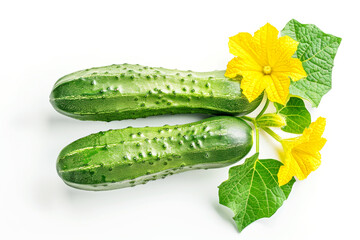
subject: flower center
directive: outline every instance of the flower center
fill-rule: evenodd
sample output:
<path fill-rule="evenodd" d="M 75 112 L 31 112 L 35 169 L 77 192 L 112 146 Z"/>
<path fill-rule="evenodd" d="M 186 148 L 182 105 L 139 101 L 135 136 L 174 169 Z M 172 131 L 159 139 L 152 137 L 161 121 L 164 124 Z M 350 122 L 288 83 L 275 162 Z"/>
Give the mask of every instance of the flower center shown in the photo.
<path fill-rule="evenodd" d="M 270 66 L 265 66 L 263 69 L 263 73 L 266 75 L 272 74 L 271 73 L 272 70 Z"/>

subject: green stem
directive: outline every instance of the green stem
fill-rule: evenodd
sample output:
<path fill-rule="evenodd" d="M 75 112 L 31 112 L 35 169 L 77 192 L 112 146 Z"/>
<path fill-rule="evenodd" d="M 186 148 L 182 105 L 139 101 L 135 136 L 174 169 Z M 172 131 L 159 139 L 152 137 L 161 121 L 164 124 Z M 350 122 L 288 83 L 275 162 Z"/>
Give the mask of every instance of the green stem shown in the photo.
<path fill-rule="evenodd" d="M 282 138 L 277 134 L 269 128 L 265 127 L 263 128 L 261 128 L 276 140 L 279 142 L 283 141 L 282 140 Z"/>
<path fill-rule="evenodd" d="M 256 123 L 255 121 L 254 128 L 255 126 L 256 141 L 256 153 L 259 153 L 259 128 Z"/>
<path fill-rule="evenodd" d="M 267 108 L 269 104 L 269 99 L 267 98 L 266 102 L 263 108 L 260 112 L 255 119 L 257 119 L 261 116 L 263 115 Z"/>
<path fill-rule="evenodd" d="M 241 119 L 248 121 L 255 125 L 255 119 L 247 116 L 242 116 Z"/>

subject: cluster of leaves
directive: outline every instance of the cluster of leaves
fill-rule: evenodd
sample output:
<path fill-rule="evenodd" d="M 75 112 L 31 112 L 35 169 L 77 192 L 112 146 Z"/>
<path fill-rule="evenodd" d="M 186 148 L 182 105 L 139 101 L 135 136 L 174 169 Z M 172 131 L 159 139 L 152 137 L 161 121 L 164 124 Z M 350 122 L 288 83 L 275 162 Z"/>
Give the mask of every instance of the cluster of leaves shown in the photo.
<path fill-rule="evenodd" d="M 258 86 L 253 87 L 253 91 L 266 90 L 269 98 L 260 114 L 256 118 L 242 117 L 254 125 L 255 131 L 263 130 L 268 133 L 281 143 L 289 156 L 287 160 L 282 162 L 274 159 L 259 159 L 258 146 L 256 154 L 246 159 L 243 164 L 229 168 L 229 179 L 223 182 L 219 187 L 219 203 L 228 207 L 235 213 L 234 219 L 240 232 L 250 224 L 258 219 L 272 216 L 288 197 L 295 182 L 294 176 L 301 180 L 320 165 L 320 155 L 319 151 L 327 141 L 321 137 L 325 127 L 325 118 L 320 118 L 311 124 L 311 116 L 304 103 L 304 99 L 308 101 L 316 108 L 319 104 L 321 99 L 331 88 L 331 77 L 334 60 L 341 38 L 322 32 L 317 26 L 310 24 L 302 24 L 295 20 L 290 20 L 281 32 L 281 36 L 287 36 L 298 43 L 296 52 L 292 57 L 298 59 L 306 73 L 306 77 L 295 79 L 291 76 L 300 76 L 301 71 L 292 66 L 299 74 L 289 74 L 290 82 L 286 92 L 290 97 L 284 104 L 281 93 L 277 94 L 273 89 L 270 94 L 271 82 L 269 88 L 260 82 Z M 257 65 L 248 72 L 242 67 L 235 64 L 246 58 L 259 58 L 255 54 L 247 55 L 239 50 L 236 58 L 229 62 L 227 73 L 228 77 L 235 77 L 238 69 L 242 75 L 253 77 L 255 71 L 252 69 L 258 70 Z M 291 139 L 283 139 L 270 129 L 274 127 L 279 128 L 284 132 L 304 135 Z M 274 102 L 276 113 L 264 113 L 269 103 L 269 99 Z M 255 41 L 264 41 L 257 31 L 254 37 Z M 288 163 L 285 161 L 293 161 L 291 166 L 285 171 L 284 166 Z M 286 81 L 279 82 L 272 84 L 286 86 Z M 242 35 L 242 39 L 249 38 L 248 35 Z M 254 98 L 253 92 L 248 92 Z M 265 36 L 269 37 L 268 30 Z M 254 46 L 254 42 L 248 45 Z M 263 50 L 261 45 L 259 51 Z M 270 95 L 274 100 L 270 99 Z"/>

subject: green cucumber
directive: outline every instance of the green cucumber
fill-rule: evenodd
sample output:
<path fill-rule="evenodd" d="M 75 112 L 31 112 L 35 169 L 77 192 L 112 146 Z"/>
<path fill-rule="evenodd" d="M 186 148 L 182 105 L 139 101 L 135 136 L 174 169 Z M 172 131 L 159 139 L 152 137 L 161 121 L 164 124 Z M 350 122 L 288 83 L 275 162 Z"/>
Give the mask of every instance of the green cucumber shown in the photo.
<path fill-rule="evenodd" d="M 57 111 L 70 117 L 82 120 L 89 120 L 108 121 L 144 117 L 155 115 L 185 113 L 198 113 L 232 115 L 245 115 L 253 111 L 261 102 L 262 96 L 250 103 L 241 92 L 239 81 L 235 81 L 224 77 L 224 71 L 202 72 L 203 73 L 189 71 L 171 70 L 163 68 L 155 68 L 138 65 L 124 64 L 120 65 L 114 65 L 83 70 L 65 76 L 56 81 L 50 96 L 50 102 Z"/>
<path fill-rule="evenodd" d="M 127 128 L 96 133 L 80 139 L 66 146 L 61 152 L 57 161 L 57 172 L 67 185 L 77 188 L 87 190 L 107 190 L 125 187 L 133 186 L 180 172 L 193 169 L 214 168 L 230 165 L 242 159 L 250 150 L 253 144 L 251 127 L 240 118 L 228 116 L 217 116 L 193 123 L 181 125 L 157 127 Z"/>

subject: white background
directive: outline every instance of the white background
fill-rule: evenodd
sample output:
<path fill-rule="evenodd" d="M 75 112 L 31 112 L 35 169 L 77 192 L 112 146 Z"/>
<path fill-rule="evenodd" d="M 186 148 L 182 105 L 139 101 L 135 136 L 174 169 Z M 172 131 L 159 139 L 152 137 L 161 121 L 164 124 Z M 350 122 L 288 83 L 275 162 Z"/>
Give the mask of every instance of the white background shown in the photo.
<path fill-rule="evenodd" d="M 360 239 L 358 230 L 359 214 L 359 137 L 358 119 L 355 115 L 359 108 L 360 69 L 359 32 L 360 15 L 354 1 L 185 1 L 43 1 L 34 0 L 30 1 L 1 1 L 0 8 L 0 122 L 0 167 L 0 239 L 22 239 L 32 237 L 38 239 L 172 239 L 272 239 L 280 240 L 301 239 Z M 65 117 L 55 112 L 49 103 L 48 96 L 55 81 L 63 75 L 86 68 L 124 62 L 186 70 L 207 71 L 226 68 L 226 64 L 233 57 L 228 53 L 227 38 L 240 32 L 254 32 L 268 21 L 280 30 L 292 17 L 303 23 L 314 23 L 324 31 L 343 38 L 335 62 L 333 73 L 333 88 L 323 99 L 319 108 L 311 110 L 313 121 L 319 116 L 327 117 L 325 137 L 329 140 L 322 152 L 322 166 L 305 180 L 295 184 L 289 198 L 272 218 L 260 220 L 252 224 L 239 234 L 232 220 L 232 211 L 218 204 L 217 186 L 227 178 L 228 167 L 206 171 L 202 170 L 183 173 L 137 187 L 104 192 L 88 192 L 73 189 L 65 185 L 57 175 L 55 168 L 57 155 L 63 147 L 76 139 L 97 131 L 132 126 L 175 124 L 191 122 L 206 117 L 199 115 L 164 116 L 107 123 L 99 122 L 83 122 Z M 261 143 L 261 158 L 278 157 L 274 148 L 279 146 L 263 135 Z"/>

